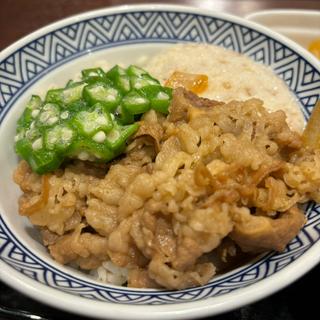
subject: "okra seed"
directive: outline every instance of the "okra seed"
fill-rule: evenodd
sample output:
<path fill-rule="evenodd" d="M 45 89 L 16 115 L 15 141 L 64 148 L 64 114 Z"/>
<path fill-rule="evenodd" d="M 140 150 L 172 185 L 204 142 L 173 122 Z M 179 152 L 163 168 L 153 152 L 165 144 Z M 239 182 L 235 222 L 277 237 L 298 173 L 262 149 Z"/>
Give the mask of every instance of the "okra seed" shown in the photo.
<path fill-rule="evenodd" d="M 90 157 L 90 156 L 87 152 L 83 151 L 81 151 L 78 155 L 78 157 L 79 159 L 84 161 L 89 159 Z"/>
<path fill-rule="evenodd" d="M 54 124 L 52 123 L 48 123 L 51 122 L 52 114 L 53 116 L 52 112 L 48 111 L 45 112 L 41 114 L 39 119 L 40 121 L 40 122 L 48 124 Z"/>
<path fill-rule="evenodd" d="M 39 109 L 35 109 L 31 112 L 31 116 L 34 118 L 37 117 L 38 113 L 39 115 L 40 110 Z"/>
<path fill-rule="evenodd" d="M 48 142 L 50 146 L 50 150 L 52 148 L 52 144 L 53 146 L 58 140 L 58 136 L 56 135 L 51 134 L 49 135 L 48 136 Z"/>
<path fill-rule="evenodd" d="M 67 111 L 63 111 L 65 112 L 62 112 L 60 116 L 62 120 L 63 118 L 64 120 L 68 118 L 69 114 L 69 112 Z"/>
<path fill-rule="evenodd" d="M 37 130 L 33 128 L 30 128 L 30 129 L 26 131 L 26 137 L 30 140 L 36 137 L 37 133 Z"/>
<path fill-rule="evenodd" d="M 49 149 L 53 149 L 57 144 L 61 146 L 67 146 L 70 142 L 73 136 L 73 131 L 70 129 L 65 127 L 57 126 L 48 132 L 47 139 L 48 147 Z"/>
<path fill-rule="evenodd" d="M 110 88 L 108 91 L 108 93 L 114 96 L 116 96 L 118 93 L 119 92 L 115 89 L 114 88 Z"/>
<path fill-rule="evenodd" d="M 51 125 L 58 121 L 57 114 L 58 116 L 58 108 L 53 104 L 49 104 L 48 102 L 43 108 L 44 112 L 41 113 L 39 119 L 40 122 Z"/>
<path fill-rule="evenodd" d="M 73 135 L 73 131 L 72 130 L 67 128 L 63 128 L 61 133 L 61 137 L 63 141 L 68 142 L 72 139 Z"/>
<path fill-rule="evenodd" d="M 52 117 L 47 120 L 47 124 L 52 125 L 58 121 L 58 117 L 54 116 L 55 117 Z"/>
<path fill-rule="evenodd" d="M 38 150 L 42 148 L 42 144 L 43 144 L 42 138 L 39 138 L 35 140 L 32 144 L 32 149 L 34 150 Z"/>
<path fill-rule="evenodd" d="M 96 122 L 97 124 L 102 125 L 107 125 L 108 123 L 107 119 L 103 116 L 99 116 L 98 118 L 97 116 Z"/>
<path fill-rule="evenodd" d="M 106 100 L 111 102 L 116 100 L 116 97 L 114 95 L 110 94 L 106 96 Z"/>
<path fill-rule="evenodd" d="M 50 103 L 47 103 L 43 108 L 43 110 L 48 111 L 52 111 L 50 112 L 54 111 L 55 107 L 56 106 Z"/>
<path fill-rule="evenodd" d="M 14 138 L 15 143 L 16 142 L 22 139 L 24 134 L 22 133 L 24 132 L 19 132 L 21 133 L 16 134 Z"/>
<path fill-rule="evenodd" d="M 120 80 L 122 87 L 123 85 L 124 90 L 129 91 L 130 89 L 130 84 L 129 79 L 122 79 Z"/>
<path fill-rule="evenodd" d="M 106 138 L 106 134 L 102 131 L 98 131 L 93 137 L 93 139 L 95 142 L 102 143 L 104 142 Z"/>
<path fill-rule="evenodd" d="M 45 112 L 41 114 L 39 119 L 41 123 L 42 122 L 43 123 L 47 121 L 50 116 L 51 115 L 47 112 Z"/>
<path fill-rule="evenodd" d="M 111 142 L 113 142 L 117 140 L 120 136 L 120 134 L 118 130 L 116 130 L 114 129 L 110 131 L 106 136 L 107 139 Z"/>
<path fill-rule="evenodd" d="M 145 99 L 141 97 L 138 97 L 133 99 L 134 103 L 141 104 L 146 103 L 146 99 Z"/>
<path fill-rule="evenodd" d="M 162 100 L 168 100 L 169 98 L 169 96 L 164 92 L 159 92 L 157 95 L 157 99 Z"/>
<path fill-rule="evenodd" d="M 141 89 L 143 85 L 142 86 L 141 82 L 137 82 L 134 87 L 137 89 Z"/>

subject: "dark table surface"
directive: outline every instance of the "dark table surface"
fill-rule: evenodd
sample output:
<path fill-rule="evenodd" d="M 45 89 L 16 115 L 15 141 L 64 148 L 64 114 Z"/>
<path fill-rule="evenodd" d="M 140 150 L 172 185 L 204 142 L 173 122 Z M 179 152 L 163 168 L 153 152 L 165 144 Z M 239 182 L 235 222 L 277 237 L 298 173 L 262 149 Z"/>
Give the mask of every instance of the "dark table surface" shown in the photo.
<path fill-rule="evenodd" d="M 112 0 L 0 0 L 0 50 L 33 31 L 47 24 L 68 16 L 90 10 L 111 6 L 124 4 L 161 2 L 162 1 Z M 290 286 L 271 296 L 253 304 L 210 319 L 221 320 L 284 320 L 319 319 L 318 295 L 316 291 L 320 281 L 320 266 L 317 266 L 306 275 Z M 320 10 L 320 0 L 189 0 L 174 0 L 169 3 L 191 5 L 204 9 L 227 12 L 243 16 L 251 12 L 268 9 L 284 8 L 297 9 L 311 9 Z M 31 314 L 37 315 L 46 319 L 58 319 L 68 320 L 75 319 L 84 320 L 85 318 L 69 314 L 44 305 L 33 300 L 7 286 L 0 281 L 0 320 L 17 319 L 32 319 Z M 20 318 L 15 312 L 19 312 Z"/>

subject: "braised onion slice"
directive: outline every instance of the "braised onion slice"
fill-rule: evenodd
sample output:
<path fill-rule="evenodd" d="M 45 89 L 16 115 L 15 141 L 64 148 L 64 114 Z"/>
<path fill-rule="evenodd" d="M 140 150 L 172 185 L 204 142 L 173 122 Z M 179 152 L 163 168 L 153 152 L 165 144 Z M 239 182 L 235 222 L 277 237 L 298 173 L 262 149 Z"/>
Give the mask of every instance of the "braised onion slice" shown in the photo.
<path fill-rule="evenodd" d="M 47 204 L 49 196 L 50 186 L 49 180 L 50 176 L 51 175 L 43 175 L 42 178 L 42 188 L 41 193 L 39 199 L 35 202 L 29 205 L 21 206 L 20 210 L 20 214 L 26 216 L 30 216 L 36 212 L 42 209 Z"/>
<path fill-rule="evenodd" d="M 312 112 L 306 127 L 302 135 L 303 144 L 307 147 L 309 147 L 315 149 L 320 148 L 320 100 L 318 100 Z"/>

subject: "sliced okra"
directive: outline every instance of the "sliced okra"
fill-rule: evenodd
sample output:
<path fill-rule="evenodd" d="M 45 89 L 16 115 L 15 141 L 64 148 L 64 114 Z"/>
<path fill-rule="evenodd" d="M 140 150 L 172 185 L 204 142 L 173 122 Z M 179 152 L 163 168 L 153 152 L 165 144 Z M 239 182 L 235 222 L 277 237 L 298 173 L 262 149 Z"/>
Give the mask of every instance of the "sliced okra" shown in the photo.
<path fill-rule="evenodd" d="M 140 114 L 144 113 L 150 109 L 150 102 L 148 98 L 141 92 L 134 90 L 135 91 L 131 91 L 123 98 L 122 103 L 124 109 L 129 113 L 133 115 Z"/>
<path fill-rule="evenodd" d="M 53 103 L 65 106 L 82 98 L 82 91 L 86 84 L 82 82 L 77 82 L 79 83 L 74 83 L 70 85 L 66 88 L 54 89 L 48 91 L 45 100 L 48 103 Z"/>
<path fill-rule="evenodd" d="M 149 99 L 151 108 L 155 110 L 156 111 L 166 114 L 168 113 L 168 109 L 172 98 L 172 89 L 167 87 L 159 86 L 160 85 L 156 86 L 147 86 L 141 89 L 141 90 Z"/>
<path fill-rule="evenodd" d="M 60 117 L 60 108 L 58 104 L 52 103 L 46 103 L 41 110 L 39 114 L 36 119 L 36 122 L 35 127 L 42 126 L 51 126 L 55 124 L 59 121 Z M 31 129 L 32 129 L 32 124 L 30 125 Z"/>
<path fill-rule="evenodd" d="M 57 152 L 63 152 L 67 150 L 68 148 L 72 143 L 76 134 L 74 130 L 74 129 L 71 128 L 65 125 L 58 125 L 54 127 L 49 129 L 45 131 L 44 139 L 45 147 L 49 150 Z"/>
<path fill-rule="evenodd" d="M 125 148 L 127 139 L 131 136 L 137 131 L 139 127 L 138 123 L 134 123 L 134 124 L 122 126 L 123 125 L 115 125 L 113 129 L 108 133 L 106 135 L 106 142 L 112 150 L 117 151 L 123 150 Z"/>
<path fill-rule="evenodd" d="M 83 91 L 83 97 L 91 107 L 93 104 L 99 103 L 103 105 L 106 109 L 107 110 L 111 112 L 114 111 L 119 104 L 121 100 L 121 96 L 120 91 L 113 87 L 108 86 L 105 83 L 99 82 L 92 84 L 86 86 Z"/>
<path fill-rule="evenodd" d="M 102 68 L 89 68 L 91 69 L 86 69 L 82 70 L 82 80 L 88 83 L 100 82 L 104 82 L 106 79 L 106 74 L 103 70 Z"/>
<path fill-rule="evenodd" d="M 22 127 L 27 128 L 31 123 L 38 115 L 42 106 L 42 101 L 40 97 L 36 95 L 33 95 L 27 104 L 25 109 L 22 115 L 19 119 L 17 125 L 18 123 L 18 127 Z"/>
<path fill-rule="evenodd" d="M 91 137 L 99 131 L 109 132 L 113 126 L 113 122 L 110 113 L 105 111 L 102 105 L 98 103 L 89 111 L 82 111 L 77 114 L 71 121 L 71 125 L 77 128 L 82 135 Z"/>

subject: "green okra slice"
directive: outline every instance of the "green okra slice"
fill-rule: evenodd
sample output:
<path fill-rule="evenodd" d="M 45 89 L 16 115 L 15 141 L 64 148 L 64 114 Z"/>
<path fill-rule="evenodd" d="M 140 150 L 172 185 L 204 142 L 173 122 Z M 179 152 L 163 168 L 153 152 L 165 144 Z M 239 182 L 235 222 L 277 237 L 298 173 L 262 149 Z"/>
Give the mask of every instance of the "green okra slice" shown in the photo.
<path fill-rule="evenodd" d="M 150 108 L 150 102 L 148 98 L 140 91 L 136 90 L 132 90 L 123 98 L 122 103 L 124 109 L 129 113 L 133 115 L 141 114 L 147 112 Z"/>
<path fill-rule="evenodd" d="M 65 106 L 82 98 L 82 91 L 86 84 L 83 82 L 76 82 L 78 83 L 73 83 L 69 84 L 66 88 L 54 89 L 48 91 L 45 100 L 48 103 L 53 103 Z"/>
<path fill-rule="evenodd" d="M 116 113 L 115 113 L 119 122 L 123 125 L 132 124 L 134 121 L 134 115 L 130 113 L 126 110 L 122 104 L 121 105 L 120 104 L 116 110 Z"/>
<path fill-rule="evenodd" d="M 168 87 L 164 87 L 159 85 L 158 86 L 151 85 L 153 86 L 147 86 L 141 89 L 141 90 L 150 101 L 150 107 L 156 111 L 166 114 L 168 113 L 168 109 L 171 101 L 172 99 L 172 89 Z"/>
<path fill-rule="evenodd" d="M 139 124 L 138 123 L 134 123 L 134 124 L 124 126 L 116 124 L 110 132 L 106 134 L 106 143 L 109 145 L 110 149 L 116 152 L 121 152 L 126 147 L 126 143 L 129 137 L 133 135 L 138 129 L 139 128 Z"/>
<path fill-rule="evenodd" d="M 73 80 L 71 78 L 66 84 L 65 88 L 70 88 L 75 84 L 77 83 Z"/>
<path fill-rule="evenodd" d="M 111 80 L 116 88 L 123 94 L 124 94 L 130 91 L 131 87 L 130 86 L 130 78 L 127 74 L 125 69 L 117 65 L 116 65 L 106 73 L 106 77 Z"/>
<path fill-rule="evenodd" d="M 127 74 L 131 77 L 141 77 L 145 75 L 149 75 L 147 71 L 142 68 L 139 67 L 134 65 L 130 65 L 127 69 Z"/>
<path fill-rule="evenodd" d="M 63 158 L 59 156 L 56 152 L 50 151 L 45 149 L 43 145 L 42 137 L 39 137 L 32 142 L 26 138 L 20 140 L 16 142 L 15 147 L 16 153 L 28 162 L 34 172 L 41 174 L 57 169 L 61 165 Z"/>
<path fill-rule="evenodd" d="M 45 150 L 40 150 L 34 151 L 32 153 L 29 157 L 28 162 L 32 169 L 34 171 L 39 174 L 43 174 L 58 169 L 63 161 L 63 157 L 59 156 L 56 152 Z"/>
<path fill-rule="evenodd" d="M 97 82 L 97 83 L 90 84 L 86 86 L 85 87 L 83 91 L 83 97 L 91 107 L 93 104 L 99 103 L 103 105 L 108 111 L 113 112 L 119 104 L 121 100 L 121 95 L 119 90 L 113 87 L 111 87 L 106 84 L 101 82 Z"/>
<path fill-rule="evenodd" d="M 17 125 L 18 123 L 18 129 L 24 128 L 28 128 L 32 122 L 38 115 L 42 106 L 42 101 L 40 97 L 36 95 L 33 95 L 27 104 L 25 109 L 22 115 L 19 119 Z"/>
<path fill-rule="evenodd" d="M 140 89 L 146 86 L 153 85 L 160 85 L 160 82 L 156 79 L 151 76 L 148 72 L 141 68 L 134 65 L 130 65 L 127 69 L 127 73 L 130 78 L 130 82 L 131 88 L 136 89 Z"/>
<path fill-rule="evenodd" d="M 109 132 L 113 126 L 113 122 L 111 116 L 109 112 L 105 111 L 104 107 L 100 103 L 96 103 L 89 111 L 82 111 L 75 115 L 75 116 L 71 121 L 72 126 L 78 129 L 79 133 L 82 135 L 91 137 L 99 131 Z"/>
<path fill-rule="evenodd" d="M 106 77 L 112 81 L 114 82 L 117 78 L 117 77 L 121 76 L 126 75 L 126 70 L 118 65 L 115 65 L 114 67 L 109 70 L 106 74 Z"/>
<path fill-rule="evenodd" d="M 87 111 L 93 108 L 87 104 L 84 100 L 79 100 L 69 104 L 67 108 L 64 108 L 61 110 L 60 117 L 61 120 L 66 121 L 69 119 L 70 119 L 80 112 L 83 111 Z"/>
<path fill-rule="evenodd" d="M 56 124 L 59 122 L 60 118 L 61 110 L 58 104 L 52 103 L 45 103 L 41 109 L 35 120 L 35 124 L 34 128 L 35 130 L 39 127 L 47 126 L 51 126 Z M 32 126 L 32 122 L 29 128 L 33 129 Z"/>
<path fill-rule="evenodd" d="M 32 152 L 31 142 L 27 139 L 26 138 L 22 138 L 15 141 L 15 150 L 18 155 L 22 158 L 27 160 Z"/>
<path fill-rule="evenodd" d="M 109 147 L 106 143 L 99 143 L 95 141 L 91 138 L 78 136 L 78 137 L 72 144 L 68 152 L 68 156 L 73 158 L 77 158 L 84 161 L 109 161 L 115 157 L 114 153 Z"/>
<path fill-rule="evenodd" d="M 130 80 L 129 76 L 125 75 L 120 75 L 114 82 L 114 84 L 119 90 L 123 95 L 131 90 L 130 82 Z"/>
<path fill-rule="evenodd" d="M 83 81 L 77 81 L 70 79 L 66 84 L 65 89 L 70 88 L 76 87 L 76 86 L 85 84 L 85 82 Z"/>
<path fill-rule="evenodd" d="M 76 133 L 74 129 L 70 127 L 65 124 L 62 124 L 46 130 L 44 136 L 44 142 L 46 149 L 57 153 L 64 154 L 68 149 L 71 145 L 74 139 L 75 139 Z"/>
<path fill-rule="evenodd" d="M 81 71 L 82 75 L 82 80 L 88 83 L 103 82 L 106 80 L 106 74 L 103 70 L 102 68 L 88 68 L 90 69 L 85 69 Z"/>
<path fill-rule="evenodd" d="M 147 86 L 156 85 L 160 85 L 159 81 L 153 78 L 147 74 L 145 74 L 140 77 L 136 76 L 134 76 L 130 77 L 130 82 L 131 88 L 136 89 L 140 89 Z"/>
<path fill-rule="evenodd" d="M 46 129 L 53 125 L 59 113 L 59 109 L 56 105 L 46 104 L 40 109 L 40 113 L 32 121 L 27 128 L 23 128 L 23 130 L 17 130 L 17 134 L 15 138 L 15 147 L 16 153 L 28 162 L 32 169 L 34 171 L 40 174 L 54 170 L 61 164 L 62 160 L 55 152 L 50 151 L 45 148 L 43 139 Z M 35 108 L 34 110 L 39 110 Z"/>

